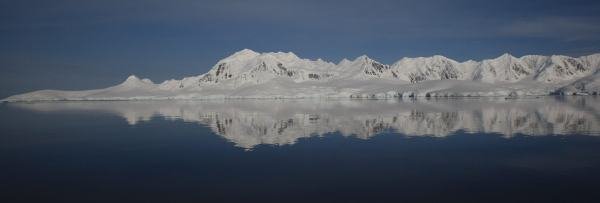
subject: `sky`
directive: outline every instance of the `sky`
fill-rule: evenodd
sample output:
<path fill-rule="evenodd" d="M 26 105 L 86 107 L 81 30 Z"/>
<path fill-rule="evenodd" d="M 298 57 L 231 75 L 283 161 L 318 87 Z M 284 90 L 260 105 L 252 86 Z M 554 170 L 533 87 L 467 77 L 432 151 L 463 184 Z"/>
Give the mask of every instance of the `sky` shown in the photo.
<path fill-rule="evenodd" d="M 351 59 L 364 54 L 381 62 L 390 64 L 404 57 L 443 55 L 459 61 L 494 58 L 504 53 L 520 56 L 529 54 L 581 56 L 600 52 L 600 0 L 547 0 L 543 1 L 507 0 L 454 0 L 450 1 L 434 0 L 351 0 L 341 1 L 319 0 L 164 0 L 22 0 L 16 1 L 0 0 L 0 98 L 24 92 L 42 89 L 55 89 L 76 90 L 108 87 L 119 83 L 132 74 L 158 82 L 169 79 L 202 74 L 207 71 L 219 60 L 245 48 L 260 52 L 292 51 L 301 58 L 318 59 L 335 62 L 345 58 Z"/>

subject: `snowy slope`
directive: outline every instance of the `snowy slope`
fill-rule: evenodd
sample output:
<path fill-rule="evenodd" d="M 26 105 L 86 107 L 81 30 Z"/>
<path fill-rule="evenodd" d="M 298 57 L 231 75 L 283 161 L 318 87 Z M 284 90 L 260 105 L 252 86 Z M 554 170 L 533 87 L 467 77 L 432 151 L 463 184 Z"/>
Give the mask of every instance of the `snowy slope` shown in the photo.
<path fill-rule="evenodd" d="M 344 59 L 337 64 L 320 60 L 303 59 L 290 52 L 286 53 L 282 52 L 258 53 L 247 48 L 217 62 L 207 73 L 178 80 L 173 79 L 156 84 L 149 80 L 130 76 L 122 84 L 104 89 L 80 91 L 43 90 L 12 96 L 3 101 L 74 100 L 121 100 L 144 99 L 202 99 L 225 98 L 295 98 L 318 97 L 437 97 L 460 96 L 508 96 L 566 94 L 592 94 L 600 92 L 600 73 L 600 54 L 579 57 L 527 55 L 519 58 L 506 54 L 494 59 L 460 62 L 438 55 L 430 57 L 404 58 L 390 65 L 381 63 L 364 55 L 351 60 Z"/>

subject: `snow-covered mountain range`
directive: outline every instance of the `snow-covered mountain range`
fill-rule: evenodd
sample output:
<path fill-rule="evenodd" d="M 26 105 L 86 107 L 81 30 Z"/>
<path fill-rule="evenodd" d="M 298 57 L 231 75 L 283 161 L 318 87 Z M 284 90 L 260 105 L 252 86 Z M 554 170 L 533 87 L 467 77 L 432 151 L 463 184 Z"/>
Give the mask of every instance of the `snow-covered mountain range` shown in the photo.
<path fill-rule="evenodd" d="M 430 57 L 404 58 L 390 65 L 384 64 L 363 55 L 353 60 L 344 59 L 338 63 L 327 62 L 320 59 L 316 60 L 303 59 L 290 52 L 258 53 L 247 48 L 219 61 L 207 73 L 178 80 L 168 80 L 157 84 L 148 79 L 141 79 L 132 75 L 121 84 L 103 89 L 79 91 L 42 90 L 8 97 L 3 101 L 72 100 L 117 100 L 150 99 L 200 99 L 223 98 L 296 98 L 319 97 L 353 97 L 358 98 L 419 97 L 478 96 L 513 96 L 563 94 L 567 95 L 580 94 L 598 94 L 600 90 L 600 53 L 576 58 L 557 55 L 550 56 L 528 55 L 519 58 L 506 54 L 494 59 L 460 62 L 438 55 Z"/>

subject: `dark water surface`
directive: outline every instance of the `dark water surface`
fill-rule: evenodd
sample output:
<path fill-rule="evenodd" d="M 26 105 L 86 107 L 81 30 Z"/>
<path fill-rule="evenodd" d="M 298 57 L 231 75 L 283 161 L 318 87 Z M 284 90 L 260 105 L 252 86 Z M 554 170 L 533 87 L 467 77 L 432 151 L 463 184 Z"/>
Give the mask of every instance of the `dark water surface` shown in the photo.
<path fill-rule="evenodd" d="M 600 202 L 600 97 L 568 97 L 506 100 L 502 99 L 460 99 L 409 101 L 389 100 L 288 100 L 180 101 L 80 102 L 14 103 L 0 105 L 0 202 L 333 202 Z"/>

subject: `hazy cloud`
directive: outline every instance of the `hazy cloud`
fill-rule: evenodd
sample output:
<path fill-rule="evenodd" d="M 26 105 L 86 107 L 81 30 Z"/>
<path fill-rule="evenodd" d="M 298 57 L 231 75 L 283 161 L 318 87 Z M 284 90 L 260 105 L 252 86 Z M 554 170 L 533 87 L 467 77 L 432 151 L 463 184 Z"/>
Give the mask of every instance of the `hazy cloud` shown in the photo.
<path fill-rule="evenodd" d="M 520 37 L 528 37 L 551 38 L 569 41 L 588 40 L 600 40 L 600 18 L 570 17 L 542 17 L 544 18 L 539 18 L 516 21 L 508 25 L 501 28 L 501 32 L 511 36 Z"/>

